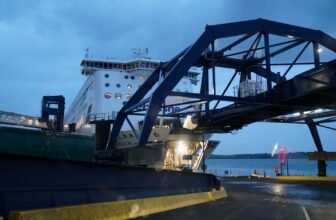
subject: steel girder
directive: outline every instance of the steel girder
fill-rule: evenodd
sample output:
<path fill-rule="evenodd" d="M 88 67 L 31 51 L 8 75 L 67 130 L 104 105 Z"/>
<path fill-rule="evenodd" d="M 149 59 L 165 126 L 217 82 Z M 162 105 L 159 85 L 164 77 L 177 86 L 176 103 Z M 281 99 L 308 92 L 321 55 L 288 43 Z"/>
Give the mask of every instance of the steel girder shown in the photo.
<path fill-rule="evenodd" d="M 319 57 L 317 53 L 318 43 L 336 53 L 336 40 L 328 35 L 320 31 L 262 19 L 207 26 L 196 42 L 182 51 L 176 56 L 169 61 L 160 65 L 118 113 L 117 117 L 108 141 L 107 148 L 113 148 L 120 130 L 128 115 L 132 113 L 140 104 L 149 103 L 141 132 L 138 139 L 138 146 L 145 146 L 153 126 L 164 102 L 166 97 L 173 94 L 184 96 L 188 96 L 188 94 L 178 94 L 172 90 L 192 66 L 202 66 L 204 72 L 203 77 L 203 81 L 209 80 L 207 70 L 212 67 L 214 72 L 214 66 L 220 66 L 232 68 L 238 70 L 245 66 L 249 68 L 246 73 L 250 71 L 262 76 L 267 80 L 268 91 L 271 93 L 272 83 L 278 83 L 286 80 L 284 76 L 280 76 L 271 71 L 271 57 L 276 55 L 305 42 L 312 42 L 315 50 L 314 63 L 319 65 Z M 232 48 L 241 43 L 255 34 L 259 34 L 254 43 L 257 48 L 250 48 L 243 59 L 235 60 L 222 55 Z M 202 82 L 200 94 L 193 97 L 201 99 L 226 100 L 236 102 L 253 102 L 258 103 L 267 101 L 268 100 L 249 100 L 249 98 L 229 97 L 215 95 L 209 95 L 209 84 Z M 269 38 L 269 34 L 291 38 L 291 40 L 282 44 L 290 44 L 276 52 L 271 52 L 270 48 L 275 45 L 270 45 Z M 230 37 L 243 35 L 241 38 L 226 47 L 215 53 L 213 43 L 217 39 Z M 265 56 L 257 60 L 252 60 L 247 58 L 248 54 L 253 53 L 260 48 L 258 46 L 261 36 L 264 36 L 264 44 Z M 207 61 L 203 58 L 207 56 L 207 49 L 209 45 L 212 45 L 211 61 Z M 265 68 L 259 65 L 249 65 L 253 62 L 258 63 L 262 61 L 266 62 Z M 156 83 L 160 84 L 149 94 L 148 94 Z M 291 65 L 295 64 L 298 58 L 305 48 L 304 48 Z M 269 98 L 268 102 L 273 102 Z M 213 72 L 213 79 L 215 75 Z"/>
<path fill-rule="evenodd" d="M 257 19 L 253 20 L 238 22 L 216 25 L 210 26 L 212 32 L 215 39 L 228 37 L 240 35 L 245 34 L 251 34 L 259 32 L 263 32 L 276 35 L 283 36 L 291 36 L 296 38 L 303 39 L 306 41 L 310 41 L 317 42 L 327 48 L 335 52 L 336 52 L 336 40 L 330 36 L 321 31 L 282 23 L 263 19 Z"/>
<path fill-rule="evenodd" d="M 313 119 L 306 119 L 305 121 L 309 129 L 311 134 L 316 147 L 319 152 L 323 152 L 323 148 L 322 143 L 319 136 L 318 132 L 317 127 L 314 122 Z"/>
<path fill-rule="evenodd" d="M 336 94 L 335 90 L 336 86 L 336 60 L 329 63 L 300 74 L 293 78 L 277 85 L 272 90 L 272 98 L 271 102 L 259 102 L 258 96 L 263 97 L 266 93 L 262 93 L 256 96 L 254 102 L 247 103 L 239 102 L 239 104 L 235 104 L 213 111 L 210 118 L 204 117 L 199 119 L 199 126 L 206 128 L 209 127 L 215 132 L 219 132 L 224 128 L 223 132 L 229 132 L 237 128 L 259 121 L 263 121 L 277 116 L 317 109 L 321 107 L 329 106 L 336 103 Z"/>
<path fill-rule="evenodd" d="M 182 51 L 168 62 L 164 64 L 162 62 L 159 66 L 149 77 L 140 87 L 131 98 L 121 109 L 118 113 L 109 138 L 106 148 L 112 148 L 122 127 L 122 126 L 126 119 L 128 114 L 127 111 L 129 109 L 135 109 L 140 102 L 143 101 L 144 96 L 148 93 L 159 80 L 163 70 L 170 70 L 172 67 L 189 48 L 188 46 L 187 48 Z"/>

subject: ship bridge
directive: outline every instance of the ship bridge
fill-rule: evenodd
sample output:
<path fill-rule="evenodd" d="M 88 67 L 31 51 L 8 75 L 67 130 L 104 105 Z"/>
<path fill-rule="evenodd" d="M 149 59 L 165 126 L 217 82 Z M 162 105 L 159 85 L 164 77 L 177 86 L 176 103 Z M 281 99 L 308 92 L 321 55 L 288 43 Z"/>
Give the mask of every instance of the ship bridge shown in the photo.
<path fill-rule="evenodd" d="M 175 127 L 172 132 L 179 134 L 200 134 L 232 132 L 254 122 L 267 121 L 285 123 L 306 123 L 310 130 L 318 151 L 324 151 L 316 127 L 320 126 L 336 130 L 324 124 L 336 121 L 335 113 L 336 99 L 336 40 L 322 31 L 261 19 L 207 26 L 205 30 L 196 41 L 167 62 L 161 63 L 146 81 L 118 113 L 106 148 L 113 148 L 117 137 L 124 122 L 134 115 L 143 115 L 144 119 L 141 132 L 137 134 L 139 147 L 145 146 L 152 129 L 156 122 L 158 117 L 172 117 L 192 126 Z M 178 92 L 173 90 L 176 85 L 192 67 L 202 68 L 201 81 L 199 90 L 195 92 Z M 165 100 L 168 96 L 178 96 L 188 98 L 186 102 L 166 105 Z M 166 113 L 162 109 L 173 106 L 179 106 L 180 112 Z M 323 176 L 323 161 L 319 161 L 319 172 Z M 148 104 L 147 110 L 139 110 L 138 106 Z M 149 93 L 153 87 L 154 92 Z"/>

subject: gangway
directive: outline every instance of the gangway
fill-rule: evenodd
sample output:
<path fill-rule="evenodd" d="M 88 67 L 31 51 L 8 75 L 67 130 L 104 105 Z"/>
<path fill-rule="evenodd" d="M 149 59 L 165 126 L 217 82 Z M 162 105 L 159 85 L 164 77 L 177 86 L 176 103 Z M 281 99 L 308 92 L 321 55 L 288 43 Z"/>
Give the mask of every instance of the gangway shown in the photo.
<path fill-rule="evenodd" d="M 192 118 L 196 125 L 194 129 L 174 128 L 171 132 L 191 134 L 222 133 L 232 132 L 254 122 L 271 120 L 276 121 L 279 117 L 300 112 L 313 111 L 317 109 L 335 109 L 336 99 L 336 40 L 322 31 L 261 19 L 207 26 L 205 30 L 196 41 L 167 62 L 161 63 L 158 67 L 118 113 L 106 147 L 112 150 L 122 126 L 132 115 L 144 115 L 143 125 L 137 141 L 139 147 L 143 147 L 147 144 L 150 133 L 157 120 L 157 117 L 173 117 L 179 119 Z M 175 91 L 174 87 L 193 66 L 202 69 L 200 91 L 195 93 Z M 309 119 L 304 120 L 311 132 L 318 151 L 323 151 L 314 120 L 315 115 L 311 115 Z M 188 101 L 175 104 L 166 105 L 165 100 L 169 96 L 177 96 L 188 99 Z M 181 111 L 167 114 L 162 108 L 179 106 Z M 146 110 L 139 110 L 139 106 L 146 104 L 149 106 Z M 318 174 L 323 175 L 323 165 Z M 229 92 L 235 87 L 235 95 Z"/>
<path fill-rule="evenodd" d="M 333 108 L 336 101 L 336 60 L 328 63 L 305 72 L 298 75 L 292 79 L 278 84 L 271 89 L 271 101 L 267 101 L 267 92 L 258 94 L 254 97 L 255 103 L 245 103 L 235 102 L 235 104 L 227 106 L 221 109 L 212 110 L 210 114 L 200 117 L 198 129 L 202 132 L 211 132 L 216 133 L 229 132 L 233 130 L 239 129 L 248 124 L 259 121 L 262 121 L 276 117 L 276 116 L 287 115 L 291 113 L 312 111 L 322 107 L 326 108 L 329 107 Z"/>

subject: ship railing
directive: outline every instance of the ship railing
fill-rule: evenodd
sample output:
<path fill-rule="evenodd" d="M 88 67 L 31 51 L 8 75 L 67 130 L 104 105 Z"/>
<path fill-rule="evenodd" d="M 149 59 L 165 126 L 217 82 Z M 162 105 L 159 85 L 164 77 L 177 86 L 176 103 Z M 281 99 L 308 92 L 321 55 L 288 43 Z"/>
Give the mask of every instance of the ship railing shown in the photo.
<path fill-rule="evenodd" d="M 255 169 L 251 172 L 250 173 L 249 177 L 250 175 L 250 177 L 265 178 L 266 176 L 266 172 L 265 170 Z"/>
<path fill-rule="evenodd" d="M 256 177 L 260 178 L 269 177 L 270 172 L 269 174 L 268 170 L 260 169 L 251 169 L 253 170 L 247 169 L 225 169 L 221 168 L 217 169 L 216 168 L 214 169 L 208 169 L 207 168 L 206 173 L 212 174 L 219 177 Z"/>
<path fill-rule="evenodd" d="M 233 87 L 234 96 L 237 97 L 252 97 L 257 95 L 261 93 L 266 91 L 266 84 L 262 81 L 246 80 L 238 85 Z"/>
<path fill-rule="evenodd" d="M 89 114 L 87 118 L 87 122 L 99 121 L 106 120 L 115 120 L 116 116 L 117 116 L 117 112 L 113 111 L 112 112 L 102 113 L 95 113 Z"/>
<path fill-rule="evenodd" d="M 195 171 L 196 173 L 199 168 L 201 164 L 202 160 L 204 156 L 204 152 L 205 152 L 208 146 L 208 144 L 204 144 L 204 150 L 202 144 L 203 143 L 200 143 L 199 148 L 197 153 L 195 153 L 196 157 L 194 162 L 193 169 L 194 173 Z"/>
<path fill-rule="evenodd" d="M 276 175 L 273 170 L 274 169 L 259 169 L 231 168 L 225 169 L 227 168 L 211 168 L 206 170 L 206 173 L 212 174 L 218 177 L 255 177 L 259 178 L 270 177 L 276 177 Z M 315 168 L 304 170 L 289 170 L 289 176 L 317 176 L 318 171 L 316 167 L 313 167 Z M 332 176 L 332 177 L 336 176 L 336 172 L 328 170 L 327 171 L 327 176 Z M 282 175 L 287 176 L 287 172 L 286 172 Z"/>

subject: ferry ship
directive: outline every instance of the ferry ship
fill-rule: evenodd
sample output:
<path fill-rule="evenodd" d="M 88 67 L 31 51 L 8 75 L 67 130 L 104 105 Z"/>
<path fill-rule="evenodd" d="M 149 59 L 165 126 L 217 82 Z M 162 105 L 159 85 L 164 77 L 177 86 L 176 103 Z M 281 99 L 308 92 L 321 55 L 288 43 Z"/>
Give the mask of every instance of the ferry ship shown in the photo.
<path fill-rule="evenodd" d="M 82 73 L 86 78 L 85 82 L 64 117 L 65 98 L 61 96 L 43 96 L 41 106 L 41 117 L 36 117 L 10 112 L 0 111 L 0 160 L 2 177 L 7 181 L 1 181 L 2 197 L 0 204 L 0 215 L 7 219 L 15 215 L 14 211 L 52 208 L 59 207 L 98 204 L 104 202 L 116 202 L 121 200 L 149 198 L 192 193 L 200 195 L 208 200 L 208 194 L 216 190 L 222 192 L 219 181 L 214 175 L 198 172 L 200 165 L 216 146 L 218 142 L 209 140 L 210 136 L 201 136 L 186 134 L 174 134 L 174 129 L 183 126 L 191 129 L 194 125 L 191 120 L 181 120 L 165 117 L 159 118 L 157 124 L 153 127 L 151 136 L 146 147 L 136 147 L 136 133 L 141 127 L 143 118 L 139 116 L 131 119 L 129 125 L 125 125 L 117 139 L 117 143 L 113 150 L 105 150 L 107 138 L 100 138 L 105 135 L 109 135 L 116 113 L 161 62 L 147 57 L 137 57 L 127 61 L 90 59 L 86 57 L 81 61 Z M 197 84 L 198 70 L 194 69 L 188 73 L 175 89 L 183 91 L 193 89 Z M 180 102 L 179 98 L 170 96 L 166 103 Z M 164 108 L 167 113 L 176 113 L 183 109 Z M 139 109 L 146 109 L 148 106 L 140 106 Z"/>
<path fill-rule="evenodd" d="M 161 61 L 152 59 L 148 57 L 148 50 L 143 50 L 139 49 L 134 52 L 134 58 L 129 60 L 101 59 L 97 59 L 89 58 L 87 54 L 81 62 L 82 71 L 81 72 L 86 78 L 85 82 L 64 117 L 65 130 L 86 135 L 95 136 L 98 124 L 103 122 L 108 124 L 106 133 L 110 133 L 111 126 L 113 126 L 113 121 L 118 111 L 132 96 L 135 92 L 156 68 L 157 68 Z M 140 115 L 129 119 L 128 124 L 123 125 L 122 131 L 117 139 L 117 143 L 113 151 L 108 151 L 105 149 L 107 138 L 101 143 L 96 142 L 96 151 L 101 159 L 110 156 L 112 163 L 119 163 L 124 165 L 149 167 L 161 169 L 186 170 L 198 171 L 200 165 L 203 159 L 212 152 L 214 148 L 218 145 L 218 141 L 209 141 L 210 135 L 197 136 L 193 135 L 183 135 L 171 134 L 176 126 L 182 126 L 189 128 L 193 126 L 190 117 L 184 120 L 161 117 L 157 121 L 157 125 L 153 127 L 147 146 L 143 149 L 136 146 L 137 134 L 141 128 L 143 119 Z M 200 70 L 195 67 L 190 70 L 174 89 L 177 91 L 190 92 L 197 87 Z M 167 105 L 174 103 L 179 103 L 187 101 L 179 97 L 170 97 L 166 99 Z M 181 111 L 179 107 L 170 108 L 161 109 L 167 114 Z M 148 106 L 142 105 L 138 110 L 146 110 Z"/>

